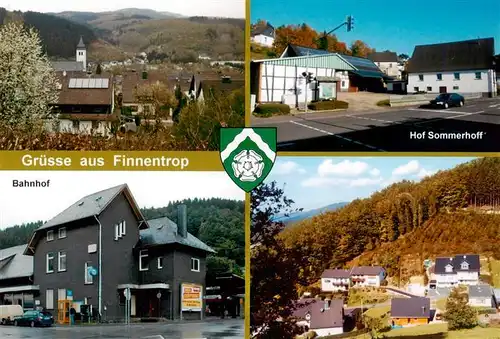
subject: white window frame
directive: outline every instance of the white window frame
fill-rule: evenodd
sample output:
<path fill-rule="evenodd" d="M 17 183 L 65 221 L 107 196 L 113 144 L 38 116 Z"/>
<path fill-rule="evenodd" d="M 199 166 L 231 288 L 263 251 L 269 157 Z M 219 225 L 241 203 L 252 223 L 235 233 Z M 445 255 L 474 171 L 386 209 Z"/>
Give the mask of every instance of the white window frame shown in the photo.
<path fill-rule="evenodd" d="M 453 272 L 453 267 L 449 264 L 445 266 L 445 271 L 446 273 L 450 273 Z"/>
<path fill-rule="evenodd" d="M 47 289 L 46 292 L 46 296 L 45 305 L 46 309 L 51 310 L 55 309 L 54 308 L 54 290 L 52 289 Z M 50 299 L 49 297 L 50 294 Z"/>
<path fill-rule="evenodd" d="M 143 258 L 148 258 L 149 254 L 148 255 L 148 250 L 140 250 L 139 255 L 139 271 L 148 271 L 149 269 L 149 265 L 148 265 L 145 267 L 143 267 L 142 262 Z"/>
<path fill-rule="evenodd" d="M 157 260 L 157 267 L 158 269 L 162 269 L 163 267 L 163 257 L 158 257 Z"/>
<path fill-rule="evenodd" d="M 116 223 L 114 227 L 115 229 L 114 239 L 116 242 L 119 238 L 119 225 L 117 224 Z"/>
<path fill-rule="evenodd" d="M 60 229 L 59 227 L 58 233 L 58 237 L 59 239 L 66 238 L 67 234 L 67 230 L 66 227 L 61 227 Z"/>
<path fill-rule="evenodd" d="M 120 237 L 124 237 L 122 236 L 126 235 L 126 222 L 124 219 L 121 223 L 120 221 L 119 227 L 119 231 Z"/>
<path fill-rule="evenodd" d="M 54 231 L 52 230 L 48 230 L 46 233 L 46 240 L 47 242 L 55 240 L 54 239 Z"/>
<path fill-rule="evenodd" d="M 200 259 L 196 258 L 191 258 L 191 271 L 196 272 L 200 272 Z M 195 268 L 193 268 L 193 263 L 197 263 L 197 269 Z"/>
<path fill-rule="evenodd" d="M 66 262 L 67 257 L 67 253 L 65 251 L 62 251 L 58 252 L 58 272 L 65 272 L 67 269 L 67 260 Z M 64 269 L 61 268 L 61 259 L 64 257 L 65 260 Z"/>
<path fill-rule="evenodd" d="M 466 262 L 462 262 L 461 265 L 461 269 L 464 270 L 468 270 L 469 268 L 469 264 Z"/>
<path fill-rule="evenodd" d="M 54 261 L 55 259 L 55 257 L 54 252 L 50 252 L 46 254 L 46 273 L 54 273 L 54 262 L 52 264 L 52 270 L 49 270 L 49 261 L 52 260 Z"/>
<path fill-rule="evenodd" d="M 89 267 L 91 267 L 91 262 L 85 262 L 85 276 L 84 283 L 85 285 L 89 285 L 93 284 L 93 276 L 89 274 Z"/>

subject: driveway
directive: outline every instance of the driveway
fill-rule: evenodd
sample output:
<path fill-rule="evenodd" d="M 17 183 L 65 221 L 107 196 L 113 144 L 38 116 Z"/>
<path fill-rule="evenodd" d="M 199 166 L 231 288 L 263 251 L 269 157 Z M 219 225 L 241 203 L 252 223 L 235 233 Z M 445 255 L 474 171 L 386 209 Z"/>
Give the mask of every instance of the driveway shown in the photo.
<path fill-rule="evenodd" d="M 232 320 L 225 320 L 194 323 L 152 323 L 124 325 L 120 324 L 106 325 L 60 326 L 48 328 L 39 328 L 4 326 L 0 326 L 0 338 L 10 339 L 8 338 L 17 339 L 27 338 L 34 339 L 98 339 L 102 338 L 111 339 L 219 339 L 244 339 L 244 320 L 240 319 Z"/>
<path fill-rule="evenodd" d="M 377 106 L 377 103 L 380 101 L 389 99 L 390 95 L 386 93 L 357 92 L 339 92 L 337 98 L 339 100 L 344 101 L 349 103 L 349 111 L 353 112 L 373 110 L 380 110 L 385 108 Z"/>
<path fill-rule="evenodd" d="M 278 127 L 278 151 L 383 151 L 402 152 L 409 151 L 432 152 L 442 151 L 455 152 L 495 152 L 499 150 L 498 137 L 500 130 L 500 97 L 469 100 L 464 107 L 442 110 L 413 107 L 395 108 L 384 108 L 383 110 L 353 111 L 315 113 L 256 119 L 252 121 L 254 127 Z"/>

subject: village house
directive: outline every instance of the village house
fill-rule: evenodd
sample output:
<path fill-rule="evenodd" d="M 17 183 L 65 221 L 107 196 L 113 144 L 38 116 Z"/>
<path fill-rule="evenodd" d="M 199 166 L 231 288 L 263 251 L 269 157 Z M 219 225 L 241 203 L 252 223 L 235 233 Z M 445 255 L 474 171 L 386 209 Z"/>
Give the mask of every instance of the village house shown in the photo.
<path fill-rule="evenodd" d="M 125 315 L 125 292 L 130 291 L 130 315 L 138 318 L 203 319 L 206 267 L 206 255 L 215 251 L 187 231 L 187 213 L 185 204 L 178 206 L 178 224 L 165 217 L 146 221 L 128 186 L 124 184 L 85 196 L 48 221 L 34 232 L 24 254 L 33 257 L 34 263 L 33 285 L 37 286 L 40 292 L 35 298 L 35 304 L 52 312 L 59 323 L 68 323 L 67 312 L 70 307 L 74 307 L 79 315 L 84 309 L 88 309 L 95 318 L 105 321 L 120 321 Z"/>
<path fill-rule="evenodd" d="M 25 311 L 35 309 L 35 300 L 38 296 L 38 286 L 33 284 L 33 257 L 24 255 L 26 244 L 8 248 L 0 249 L 0 305 L 21 305 Z"/>
<path fill-rule="evenodd" d="M 266 22 L 264 25 L 258 25 L 252 30 L 251 35 L 251 42 L 255 43 L 256 44 L 268 47 L 272 47 L 274 43 L 275 37 L 275 28 L 270 24 Z"/>
<path fill-rule="evenodd" d="M 480 259 L 479 255 L 471 254 L 467 255 L 457 255 L 453 257 L 442 257 L 436 258 L 433 277 L 437 288 L 444 287 L 452 287 L 458 285 L 479 285 Z"/>
<path fill-rule="evenodd" d="M 494 38 L 478 39 L 436 44 L 416 46 L 411 57 L 406 66 L 406 71 L 408 75 L 408 92 L 447 93 L 478 93 L 484 96 L 495 96 L 497 91 L 495 79 L 494 50 Z"/>
<path fill-rule="evenodd" d="M 388 76 L 393 77 L 397 79 L 401 79 L 401 73 L 398 67 L 398 57 L 395 52 L 387 51 L 382 52 L 374 52 L 368 55 L 367 58 L 375 63 L 379 68 L 383 72 Z"/>
<path fill-rule="evenodd" d="M 318 337 L 321 337 L 339 334 L 343 334 L 344 318 L 344 312 L 343 301 L 339 299 L 335 299 L 333 300 L 329 300 L 319 301 L 311 305 L 310 318 L 310 331 L 314 331 Z"/>
<path fill-rule="evenodd" d="M 468 304 L 473 307 L 496 308 L 497 306 L 497 302 L 494 294 L 493 289 L 490 285 L 483 284 L 481 285 L 473 285 L 468 287 Z"/>
<path fill-rule="evenodd" d="M 195 95 L 197 102 L 203 102 L 207 95 L 222 95 L 226 96 L 235 91 L 244 89 L 245 83 L 244 79 L 234 79 L 230 76 L 223 76 L 218 79 L 199 80 L 198 88 L 196 90 Z"/>
<path fill-rule="evenodd" d="M 428 324 L 431 318 L 430 299 L 421 297 L 414 297 L 410 298 L 395 298 L 391 299 L 391 308 L 390 313 L 392 326 L 398 326 L 419 325 Z"/>
<path fill-rule="evenodd" d="M 51 104 L 53 116 L 46 121 L 46 126 L 49 130 L 59 132 L 79 134 L 97 134 L 105 136 L 109 134 L 111 130 L 111 124 L 119 118 L 114 113 L 115 102 L 112 76 L 108 75 L 92 75 L 81 72 L 70 72 L 64 71 L 56 73 L 58 84 L 58 101 Z"/>
<path fill-rule="evenodd" d="M 360 266 L 351 268 L 351 287 L 380 287 L 382 282 L 386 277 L 386 271 L 382 267 L 378 266 Z"/>
<path fill-rule="evenodd" d="M 328 269 L 323 272 L 321 279 L 321 290 L 325 292 L 348 291 L 350 284 L 351 271 L 343 269 Z"/>

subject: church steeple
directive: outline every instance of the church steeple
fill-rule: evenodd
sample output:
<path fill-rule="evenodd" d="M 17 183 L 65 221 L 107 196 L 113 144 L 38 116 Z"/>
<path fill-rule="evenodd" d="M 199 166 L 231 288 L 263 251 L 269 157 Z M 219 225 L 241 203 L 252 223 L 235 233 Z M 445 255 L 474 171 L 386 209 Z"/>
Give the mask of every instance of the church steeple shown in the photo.
<path fill-rule="evenodd" d="M 86 47 L 83 41 L 83 36 L 81 36 L 79 42 L 77 46 L 77 49 L 85 49 Z"/>
<path fill-rule="evenodd" d="M 81 35 L 80 40 L 76 48 L 76 60 L 77 62 L 81 62 L 83 65 L 83 70 L 85 71 L 87 67 L 86 51 L 86 47 L 83 41 L 83 35 L 82 37 Z"/>

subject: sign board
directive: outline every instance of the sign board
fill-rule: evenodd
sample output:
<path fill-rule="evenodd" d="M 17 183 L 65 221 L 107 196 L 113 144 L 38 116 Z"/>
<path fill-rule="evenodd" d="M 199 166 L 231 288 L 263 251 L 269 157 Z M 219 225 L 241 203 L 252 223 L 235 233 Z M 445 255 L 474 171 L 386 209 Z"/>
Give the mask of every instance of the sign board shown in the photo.
<path fill-rule="evenodd" d="M 72 290 L 69 290 L 68 288 L 67 293 L 67 297 L 72 297 L 73 295 Z"/>
<path fill-rule="evenodd" d="M 201 285 L 191 284 L 181 284 L 181 311 L 190 311 L 201 312 L 203 303 L 203 288 Z"/>
<path fill-rule="evenodd" d="M 92 267 L 88 267 L 88 271 L 91 276 L 97 276 L 97 269 L 91 266 Z"/>

